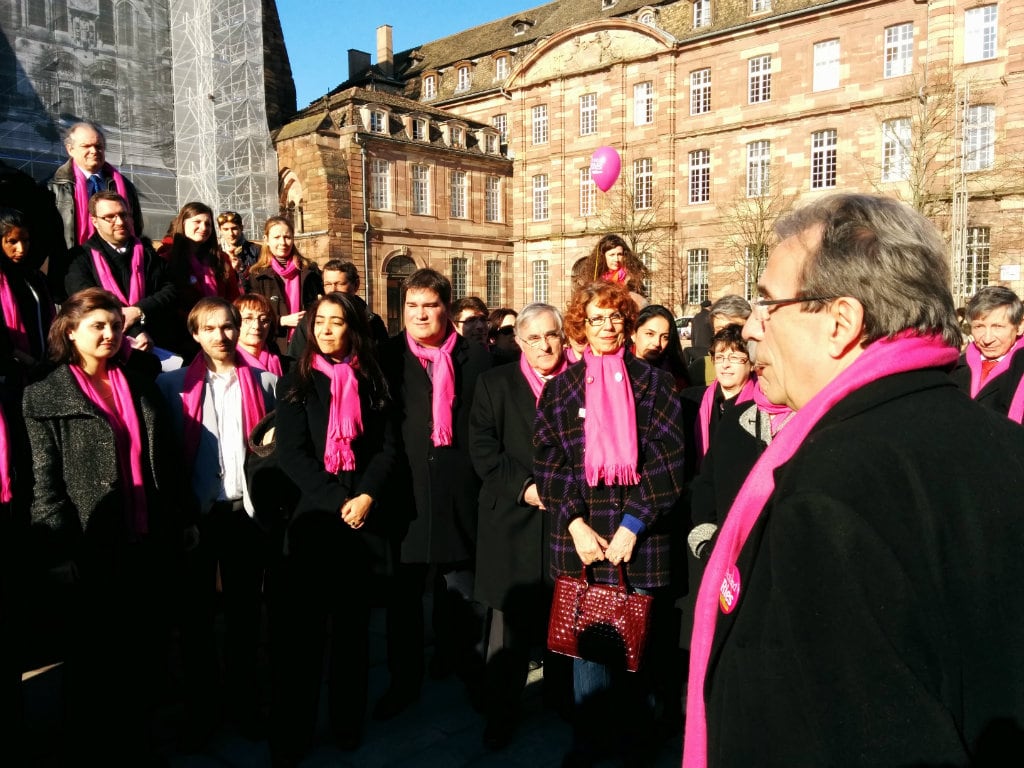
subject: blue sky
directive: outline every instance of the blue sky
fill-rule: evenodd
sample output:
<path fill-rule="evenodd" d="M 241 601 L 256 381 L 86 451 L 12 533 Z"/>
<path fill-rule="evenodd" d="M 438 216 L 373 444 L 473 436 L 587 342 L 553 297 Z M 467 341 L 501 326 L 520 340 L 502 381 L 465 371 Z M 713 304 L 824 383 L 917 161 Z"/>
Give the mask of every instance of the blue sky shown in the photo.
<path fill-rule="evenodd" d="M 426 3 L 421 0 L 390 0 L 380 3 L 364 0 L 276 0 L 297 92 L 297 106 L 301 109 L 333 88 L 347 78 L 347 51 L 351 48 L 369 52 L 376 63 L 376 28 L 384 23 L 392 26 L 394 51 L 401 51 L 509 15 L 544 4 L 547 0 L 452 0 L 439 4 Z"/>

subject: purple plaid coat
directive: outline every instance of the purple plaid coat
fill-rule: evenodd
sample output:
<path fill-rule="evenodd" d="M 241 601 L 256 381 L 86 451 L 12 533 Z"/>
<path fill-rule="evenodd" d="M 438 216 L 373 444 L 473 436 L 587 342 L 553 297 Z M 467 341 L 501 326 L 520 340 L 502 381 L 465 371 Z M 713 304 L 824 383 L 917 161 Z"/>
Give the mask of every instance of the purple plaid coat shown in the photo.
<path fill-rule="evenodd" d="M 540 400 L 534 435 L 534 474 L 541 499 L 551 516 L 551 575 L 579 575 L 582 565 L 567 529 L 570 522 L 580 516 L 599 534 L 610 541 L 626 513 L 634 516 L 645 524 L 626 570 L 628 580 L 634 587 L 653 588 L 670 584 L 670 514 L 682 494 L 684 443 L 679 397 L 674 394 L 672 376 L 626 353 L 624 358 L 635 399 L 640 483 L 634 486 L 587 486 L 584 470 L 584 418 L 579 417 L 584 405 L 586 364 L 576 364 L 547 384 Z M 617 574 L 606 564 L 598 564 L 593 570 L 595 581 L 617 582 Z"/>

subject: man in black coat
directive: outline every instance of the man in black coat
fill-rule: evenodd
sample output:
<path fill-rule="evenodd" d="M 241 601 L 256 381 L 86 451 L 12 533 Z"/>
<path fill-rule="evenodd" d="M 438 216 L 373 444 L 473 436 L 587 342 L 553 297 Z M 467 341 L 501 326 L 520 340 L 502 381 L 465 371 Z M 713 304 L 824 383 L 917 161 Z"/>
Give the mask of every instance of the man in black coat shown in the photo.
<path fill-rule="evenodd" d="M 483 480 L 479 500 L 480 525 L 476 557 L 476 598 L 491 610 L 487 649 L 485 746 L 499 748 L 507 744 L 515 729 L 521 695 L 526 682 L 531 644 L 543 645 L 552 592 L 547 584 L 548 521 L 533 478 L 533 436 L 538 396 L 545 382 L 565 369 L 561 313 L 554 306 L 538 303 L 526 306 L 516 319 L 516 337 L 526 365 L 503 365 L 486 372 L 479 379 L 470 416 L 470 450 L 475 470 Z M 555 667 L 545 662 L 545 688 Z"/>
<path fill-rule="evenodd" d="M 758 283 L 760 299 L 744 330 L 756 342 L 760 379 L 767 399 L 797 412 L 756 463 L 723 522 L 698 594 L 691 656 L 684 764 L 716 766 L 846 766 L 987 764 L 993 753 L 1008 765 L 1024 762 L 1024 604 L 1015 585 L 1024 580 L 1024 526 L 1020 526 L 1020 500 L 1024 491 L 1024 430 L 965 398 L 946 374 L 957 358 L 961 334 L 952 302 L 945 242 L 929 221 L 897 201 L 871 196 L 835 195 L 813 203 L 778 223 L 779 240 Z"/>
<path fill-rule="evenodd" d="M 387 635 L 391 685 L 374 709 L 374 718 L 387 719 L 396 715 L 418 698 L 424 672 L 422 602 L 429 574 L 434 574 L 434 616 L 435 652 L 430 672 L 439 677 L 457 669 L 465 677 L 478 673 L 483 660 L 473 651 L 483 638 L 471 636 L 480 629 L 477 613 L 472 607 L 474 561 L 476 554 L 478 481 L 469 456 L 469 417 L 478 376 L 491 366 L 488 350 L 457 335 L 450 318 L 451 285 L 447 278 L 432 269 L 421 269 L 409 277 L 405 285 L 404 312 L 405 330 L 379 346 L 380 363 L 398 410 L 404 451 L 397 463 L 390 499 L 382 506 L 396 510 L 410 510 L 411 514 L 401 545 L 401 558 L 389 600 Z"/>

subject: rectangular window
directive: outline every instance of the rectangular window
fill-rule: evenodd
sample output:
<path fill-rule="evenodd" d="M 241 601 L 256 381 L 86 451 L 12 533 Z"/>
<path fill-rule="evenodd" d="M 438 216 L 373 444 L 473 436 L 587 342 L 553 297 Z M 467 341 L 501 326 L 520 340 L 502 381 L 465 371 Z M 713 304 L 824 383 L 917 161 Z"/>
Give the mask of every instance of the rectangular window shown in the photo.
<path fill-rule="evenodd" d="M 457 71 L 457 81 L 456 92 L 461 92 L 469 89 L 471 84 L 470 71 L 469 66 L 460 66 Z"/>
<path fill-rule="evenodd" d="M 990 227 L 968 227 L 965 234 L 965 261 L 963 268 L 964 289 L 961 295 L 972 296 L 989 283 L 990 245 Z"/>
<path fill-rule="evenodd" d="M 533 301 L 547 303 L 549 300 L 549 285 L 548 262 L 544 260 L 538 260 L 533 262 Z"/>
<path fill-rule="evenodd" d="M 811 156 L 811 189 L 817 189 L 832 188 L 836 186 L 837 142 L 837 132 L 834 128 L 812 133 L 811 140 L 812 151 Z"/>
<path fill-rule="evenodd" d="M 546 105 L 539 105 L 532 108 L 532 143 L 535 145 L 548 143 L 548 113 Z"/>
<path fill-rule="evenodd" d="M 709 112 L 711 108 L 711 71 L 709 67 L 690 73 L 690 114 L 695 115 Z"/>
<path fill-rule="evenodd" d="M 640 126 L 653 123 L 654 99 L 653 83 L 649 81 L 634 85 L 634 125 Z"/>
<path fill-rule="evenodd" d="M 711 0 L 694 0 L 693 5 L 693 28 L 699 28 L 711 25 Z"/>
<path fill-rule="evenodd" d="M 386 133 L 386 115 L 384 112 L 377 110 L 370 111 L 370 131 L 376 133 Z"/>
<path fill-rule="evenodd" d="M 771 11 L 771 0 L 751 0 L 751 13 L 761 13 Z"/>
<path fill-rule="evenodd" d="M 412 213 L 419 215 L 428 215 L 432 213 L 431 207 L 430 182 L 430 167 L 425 165 L 413 165 L 411 169 L 412 185 Z"/>
<path fill-rule="evenodd" d="M 692 249 L 687 251 L 687 304 L 696 305 L 709 298 L 708 273 L 708 249 Z"/>
<path fill-rule="evenodd" d="M 839 87 L 840 75 L 840 44 L 838 39 L 834 39 L 816 43 L 813 50 L 814 59 L 813 90 L 818 91 L 833 89 Z"/>
<path fill-rule="evenodd" d="M 595 134 L 597 131 L 597 96 L 593 92 L 580 97 L 580 115 L 579 132 L 581 136 Z"/>
<path fill-rule="evenodd" d="M 507 114 L 500 114 L 494 116 L 492 119 L 492 125 L 499 133 L 501 141 L 504 143 L 508 143 L 508 133 Z"/>
<path fill-rule="evenodd" d="M 495 61 L 495 80 L 504 80 L 508 75 L 508 56 L 500 56 Z"/>
<path fill-rule="evenodd" d="M 532 181 L 533 193 L 533 221 L 543 221 L 549 219 L 549 198 L 548 177 L 545 173 L 533 177 Z"/>
<path fill-rule="evenodd" d="M 485 152 L 488 154 L 498 154 L 498 136 L 493 134 L 485 134 Z"/>
<path fill-rule="evenodd" d="M 910 178 L 910 158 L 911 122 L 909 118 L 899 118 L 883 122 L 882 129 L 882 168 L 881 181 L 886 182 L 894 182 L 905 181 Z"/>
<path fill-rule="evenodd" d="M 435 75 L 426 75 L 423 80 L 423 99 L 433 99 L 436 95 L 436 79 Z"/>
<path fill-rule="evenodd" d="M 485 194 L 485 219 L 489 222 L 497 222 L 501 221 L 501 196 L 500 177 L 488 176 L 486 179 Z"/>
<path fill-rule="evenodd" d="M 996 57 L 997 51 L 997 5 L 994 4 L 965 10 L 964 61 L 966 63 L 992 59 Z"/>
<path fill-rule="evenodd" d="M 884 78 L 890 78 L 910 74 L 913 61 L 913 23 L 906 23 L 885 28 L 884 69 Z"/>
<path fill-rule="evenodd" d="M 425 141 L 427 138 L 427 121 L 423 119 L 414 119 L 412 124 L 413 132 L 412 139 L 419 141 Z"/>
<path fill-rule="evenodd" d="M 966 127 L 964 145 L 964 165 L 966 171 L 974 171 L 987 170 L 993 168 L 994 158 L 995 110 L 994 105 L 979 105 L 968 107 L 965 117 Z"/>
<path fill-rule="evenodd" d="M 468 282 L 467 275 L 468 260 L 464 257 L 452 257 L 450 261 L 450 271 L 452 294 L 452 299 L 455 300 L 465 297 L 468 292 Z"/>
<path fill-rule="evenodd" d="M 489 307 L 497 307 L 502 304 L 501 289 L 501 262 L 496 260 L 488 260 L 486 263 L 486 302 Z"/>
<path fill-rule="evenodd" d="M 770 141 L 766 140 L 747 143 L 747 168 L 746 181 L 747 197 L 759 197 L 768 194 L 770 178 Z"/>
<path fill-rule="evenodd" d="M 464 130 L 460 127 L 453 126 L 450 133 L 451 139 L 451 147 L 460 148 L 464 146 Z"/>
<path fill-rule="evenodd" d="M 374 158 L 371 162 L 370 206 L 375 209 L 390 210 L 390 163 L 386 160 Z"/>
<path fill-rule="evenodd" d="M 644 158 L 634 161 L 633 166 L 634 210 L 650 209 L 653 204 L 653 162 L 651 158 Z"/>
<path fill-rule="evenodd" d="M 710 149 L 700 149 L 689 152 L 689 204 L 707 203 L 710 199 Z"/>
<path fill-rule="evenodd" d="M 467 176 L 465 171 L 451 170 L 450 185 L 450 216 L 453 218 L 466 218 L 467 196 Z"/>
<path fill-rule="evenodd" d="M 763 55 L 748 59 L 748 104 L 767 102 L 771 97 L 771 55 Z"/>
<path fill-rule="evenodd" d="M 580 169 L 580 216 L 583 217 L 593 216 L 596 212 L 596 186 L 591 176 L 590 166 Z"/>

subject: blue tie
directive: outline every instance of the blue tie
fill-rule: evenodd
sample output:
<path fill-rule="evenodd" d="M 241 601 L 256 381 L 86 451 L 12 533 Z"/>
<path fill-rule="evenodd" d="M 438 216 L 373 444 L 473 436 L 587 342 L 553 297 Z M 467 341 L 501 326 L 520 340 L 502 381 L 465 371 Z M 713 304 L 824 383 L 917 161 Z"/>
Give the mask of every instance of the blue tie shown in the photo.
<path fill-rule="evenodd" d="M 94 174 L 89 177 L 88 186 L 90 196 L 102 190 L 102 180 L 99 174 Z"/>

